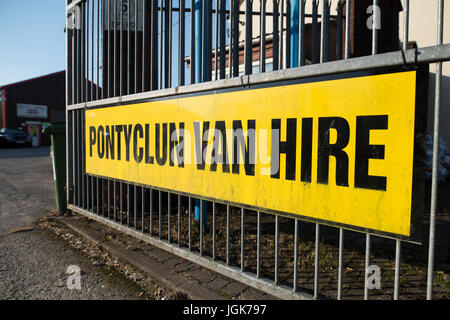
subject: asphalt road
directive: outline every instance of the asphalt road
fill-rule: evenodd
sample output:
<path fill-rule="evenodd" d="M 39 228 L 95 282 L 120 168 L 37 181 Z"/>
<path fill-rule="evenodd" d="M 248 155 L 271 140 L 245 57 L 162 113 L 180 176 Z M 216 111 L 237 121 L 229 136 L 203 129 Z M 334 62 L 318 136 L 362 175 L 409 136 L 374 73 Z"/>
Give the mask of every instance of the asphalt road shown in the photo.
<path fill-rule="evenodd" d="M 10 232 L 26 227 L 32 226 L 35 221 L 55 209 L 55 203 L 52 168 L 49 155 L 50 148 L 18 148 L 8 149 L 0 148 L 0 299 L 134 299 L 138 298 L 140 291 L 139 287 L 123 276 L 100 266 L 96 266 L 87 256 L 68 245 L 49 231 L 40 229 L 24 232 Z M 81 289 L 68 289 L 67 284 L 68 276 L 67 267 L 77 265 L 82 270 L 80 279 Z"/>

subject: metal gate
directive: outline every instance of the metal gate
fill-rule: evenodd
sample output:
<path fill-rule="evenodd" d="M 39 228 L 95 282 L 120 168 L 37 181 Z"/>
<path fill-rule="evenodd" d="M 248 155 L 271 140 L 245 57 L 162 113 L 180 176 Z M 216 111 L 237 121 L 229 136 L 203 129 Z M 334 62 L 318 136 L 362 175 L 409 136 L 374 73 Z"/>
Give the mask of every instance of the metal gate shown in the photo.
<path fill-rule="evenodd" d="M 431 299 L 443 272 L 435 269 L 436 253 L 448 251 L 448 245 L 437 245 L 437 213 L 439 138 L 439 117 L 442 63 L 450 59 L 450 44 L 443 44 L 444 0 L 435 0 L 438 8 L 437 30 L 438 38 L 435 46 L 420 48 L 408 47 L 409 21 L 409 0 L 402 1 L 403 17 L 401 21 L 403 34 L 394 46 L 387 44 L 386 35 L 377 25 L 387 10 L 394 10 L 391 1 L 362 1 L 370 6 L 371 22 L 370 37 L 357 38 L 357 19 L 351 15 L 359 0 L 326 1 L 284 0 L 243 1 L 233 0 L 198 1 L 166 0 L 68 0 L 66 8 L 67 54 L 66 92 L 67 106 L 67 190 L 69 209 L 105 224 L 200 265 L 283 299 L 360 298 L 368 299 L 372 294 L 370 281 L 372 261 L 390 261 L 383 267 L 385 292 L 380 297 L 400 299 L 400 292 L 411 294 L 404 282 L 401 260 L 405 259 L 406 268 L 414 269 L 423 276 L 413 298 L 422 296 Z M 202 92 L 213 93 L 232 88 L 250 89 L 316 77 L 339 75 L 355 72 L 384 70 L 388 68 L 412 68 L 422 64 L 436 65 L 436 79 L 428 84 L 435 88 L 433 142 L 433 165 L 429 216 L 423 222 L 429 226 L 422 246 L 363 232 L 359 233 L 308 221 L 287 215 L 268 213 L 243 206 L 239 207 L 224 201 L 198 201 L 191 195 L 153 186 L 99 176 L 86 173 L 86 153 L 85 112 L 93 108 L 161 100 L 166 98 L 191 96 Z M 427 263 L 418 263 L 416 252 L 427 252 Z M 202 222 L 196 224 L 192 214 L 196 206 Z M 203 224 L 205 214 L 213 217 Z M 446 290 L 438 296 L 449 298 Z"/>

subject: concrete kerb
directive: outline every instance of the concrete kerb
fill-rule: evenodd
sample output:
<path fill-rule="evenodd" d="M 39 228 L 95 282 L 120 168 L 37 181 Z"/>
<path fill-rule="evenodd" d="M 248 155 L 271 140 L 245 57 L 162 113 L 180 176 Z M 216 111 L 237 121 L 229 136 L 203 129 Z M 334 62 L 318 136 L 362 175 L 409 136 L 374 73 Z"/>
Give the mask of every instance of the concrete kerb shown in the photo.
<path fill-rule="evenodd" d="M 179 275 L 169 269 L 166 265 L 156 261 L 148 256 L 132 250 L 127 250 L 124 245 L 116 242 L 104 239 L 97 233 L 93 230 L 77 222 L 76 219 L 68 217 L 59 217 L 54 220 L 59 224 L 68 228 L 88 241 L 96 245 L 99 245 L 112 256 L 133 266 L 148 275 L 163 288 L 179 291 L 187 296 L 190 300 L 223 300 L 227 298 L 217 293 L 202 286 L 197 283 Z"/>

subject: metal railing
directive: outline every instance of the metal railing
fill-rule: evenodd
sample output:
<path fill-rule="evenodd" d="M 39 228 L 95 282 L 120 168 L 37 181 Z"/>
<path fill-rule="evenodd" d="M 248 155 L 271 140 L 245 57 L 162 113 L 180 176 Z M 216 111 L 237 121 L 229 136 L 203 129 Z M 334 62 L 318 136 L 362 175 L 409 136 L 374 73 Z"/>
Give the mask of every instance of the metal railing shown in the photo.
<path fill-rule="evenodd" d="M 442 62 L 450 60 L 450 44 L 443 44 L 443 0 L 438 0 L 438 41 L 434 47 L 408 49 L 409 17 L 409 0 L 403 1 L 403 36 L 397 47 L 379 49 L 380 30 L 374 27 L 368 43 L 351 43 L 351 0 L 332 2 L 337 7 L 332 10 L 330 1 L 281 1 L 277 0 L 255 1 L 220 0 L 211 1 L 135 0 L 78 0 L 67 2 L 67 95 L 67 179 L 69 208 L 203 266 L 284 299 L 308 299 L 325 297 L 345 298 L 345 280 L 348 276 L 344 245 L 348 245 L 351 252 L 359 252 L 352 242 L 366 241 L 361 253 L 364 258 L 362 278 L 351 278 L 363 280 L 361 296 L 369 299 L 368 268 L 374 255 L 372 245 L 389 241 L 370 234 L 361 234 L 285 217 L 214 202 L 208 207 L 212 218 L 209 225 L 195 224 L 193 216 L 194 198 L 152 186 L 137 184 L 85 174 L 85 110 L 92 107 L 124 104 L 236 87 L 250 87 L 270 83 L 317 76 L 429 63 L 436 64 L 433 166 L 429 228 L 426 299 L 433 296 L 438 181 L 439 116 L 442 68 Z M 416 251 L 419 246 L 395 240 L 395 248 L 392 298 L 400 299 L 402 250 Z M 328 293 L 321 283 L 327 259 L 330 248 L 336 248 L 331 279 L 336 282 L 336 287 Z M 351 46 L 366 46 L 367 53 L 354 57 Z M 205 201 L 200 201 L 200 222 L 203 217 Z M 380 11 L 374 10 L 374 22 Z M 305 260 L 311 262 L 306 267 L 301 262 Z"/>

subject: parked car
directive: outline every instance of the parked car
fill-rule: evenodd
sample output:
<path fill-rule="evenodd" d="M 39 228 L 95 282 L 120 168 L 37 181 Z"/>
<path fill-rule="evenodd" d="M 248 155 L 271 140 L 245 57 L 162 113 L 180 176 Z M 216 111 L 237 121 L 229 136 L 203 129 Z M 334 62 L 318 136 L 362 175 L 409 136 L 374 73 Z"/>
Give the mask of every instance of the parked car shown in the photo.
<path fill-rule="evenodd" d="M 14 146 L 24 146 L 31 147 L 32 145 L 32 138 L 27 132 L 23 130 L 15 129 L 2 128 L 1 130 L 0 128 L 0 146 L 5 146 L 9 147 Z"/>

